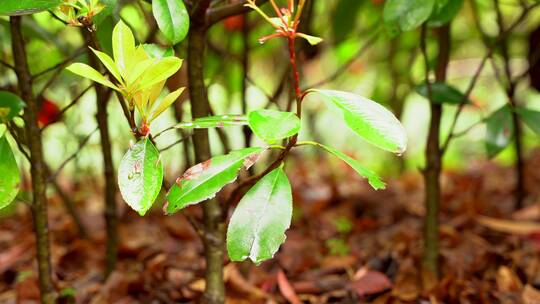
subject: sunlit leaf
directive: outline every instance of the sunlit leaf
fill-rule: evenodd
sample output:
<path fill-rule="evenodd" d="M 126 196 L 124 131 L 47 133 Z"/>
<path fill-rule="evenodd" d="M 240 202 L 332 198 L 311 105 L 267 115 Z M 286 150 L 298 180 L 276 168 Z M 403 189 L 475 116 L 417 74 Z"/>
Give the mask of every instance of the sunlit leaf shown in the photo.
<path fill-rule="evenodd" d="M 318 143 L 309 143 L 322 148 L 328 152 L 339 158 L 348 164 L 352 168 L 361 176 L 367 179 L 369 184 L 376 190 L 383 189 L 387 188 L 385 184 L 377 174 L 369 169 L 363 166 L 356 160 L 342 152 L 332 147 L 326 146 L 322 144 Z"/>
<path fill-rule="evenodd" d="M 225 115 L 221 115 L 198 118 L 193 121 L 189 122 L 184 122 L 180 123 L 175 126 L 176 128 L 189 129 L 201 129 L 231 126 L 239 126 L 248 125 L 248 120 L 246 116 L 242 115 L 230 114 Z"/>
<path fill-rule="evenodd" d="M 180 68 L 182 64 L 182 60 L 176 57 L 166 57 L 161 59 L 150 59 L 155 61 L 144 73 L 141 77 L 139 85 L 139 89 L 143 89 L 147 88 L 168 78 L 177 72 Z"/>
<path fill-rule="evenodd" d="M 285 112 L 273 110 L 262 109 L 260 110 L 253 111 L 248 114 L 248 124 L 255 134 L 256 136 L 265 141 L 270 142 L 290 137 L 298 133 L 301 126 L 300 120 L 297 115 L 291 112 Z"/>
<path fill-rule="evenodd" d="M 132 32 L 128 26 L 121 21 L 119 21 L 113 30 L 112 43 L 114 59 L 119 69 L 122 73 L 126 71 L 127 68 L 130 64 L 135 52 L 135 40 Z"/>
<path fill-rule="evenodd" d="M 111 74 L 121 83 L 123 82 L 123 81 L 120 75 L 120 72 L 113 59 L 108 55 L 107 54 L 91 48 L 91 49 Z"/>
<path fill-rule="evenodd" d="M 406 149 L 407 141 L 407 136 L 404 128 L 396 117 L 391 112 L 381 105 L 373 101 L 358 95 L 346 92 L 316 89 L 311 92 L 317 92 L 321 94 L 325 97 L 342 112 L 344 122 L 357 134 L 370 143 L 382 149 L 399 154 L 403 153 Z"/>
<path fill-rule="evenodd" d="M 12 151 L 5 135 L 0 137 L 0 205 L 0 209 L 1 209 L 7 206 L 14 200 L 17 195 L 19 191 L 20 185 L 20 175 L 18 166 L 16 162 L 15 157 Z"/>
<path fill-rule="evenodd" d="M 434 103 L 440 104 L 444 103 L 451 104 L 470 103 L 470 100 L 466 98 L 460 91 L 453 87 L 447 84 L 440 82 L 436 82 L 431 84 L 431 96 Z M 426 98 L 429 98 L 428 89 L 427 85 L 425 83 L 420 85 L 415 88 L 416 92 Z"/>
<path fill-rule="evenodd" d="M 37 12 L 54 8 L 60 5 L 61 0 L 0 0 L 0 15 L 11 15 L 9 16 L 22 15 L 35 13 Z"/>
<path fill-rule="evenodd" d="M 154 44 L 143 44 L 143 47 L 147 54 L 148 54 L 153 58 L 162 58 L 172 56 L 174 56 L 174 51 L 172 47 L 166 48 L 161 47 L 161 46 Z"/>
<path fill-rule="evenodd" d="M 506 148 L 511 142 L 514 128 L 513 125 L 512 113 L 509 106 L 506 105 L 501 108 L 493 113 L 491 116 L 486 119 L 486 148 L 489 158 L 493 157 Z"/>
<path fill-rule="evenodd" d="M 163 165 L 160 159 L 159 152 L 149 138 L 143 138 L 128 150 L 121 161 L 118 172 L 118 182 L 121 194 L 127 204 L 142 216 L 149 210 L 159 193 L 162 185 L 163 177 Z"/>
<path fill-rule="evenodd" d="M 434 8 L 435 0 L 386 0 L 384 5 L 383 18 L 386 24 L 397 24 L 402 31 L 408 31 L 416 29 L 430 17 Z"/>
<path fill-rule="evenodd" d="M 66 69 L 79 76 L 84 77 L 101 84 L 114 89 L 117 90 L 119 89 L 116 86 L 104 76 L 93 68 L 85 64 L 81 63 L 74 63 L 69 66 Z"/>
<path fill-rule="evenodd" d="M 160 30 L 171 44 L 174 45 L 182 41 L 187 35 L 189 28 L 189 15 L 182 0 L 152 0 L 152 11 Z"/>
<path fill-rule="evenodd" d="M 524 108 L 516 108 L 515 111 L 519 116 L 522 121 L 532 130 L 538 135 L 540 135 L 540 111 L 537 111 Z"/>
<path fill-rule="evenodd" d="M 26 106 L 24 102 L 20 97 L 10 92 L 4 91 L 0 91 L 0 123 L 9 121 L 13 119 L 16 115 L 20 113 L 22 109 Z"/>
<path fill-rule="evenodd" d="M 292 199 L 291 186 L 285 173 L 281 168 L 277 168 L 265 176 L 248 191 L 240 201 L 231 218 L 227 233 L 227 248 L 229 257 L 233 261 L 242 261 L 248 258 L 258 264 L 272 258 L 286 238 L 285 232 L 290 226 L 292 215 Z"/>
<path fill-rule="evenodd" d="M 319 37 L 314 36 L 305 34 L 303 33 L 297 33 L 296 36 L 300 37 L 307 40 L 309 44 L 314 45 L 316 45 L 323 41 L 323 39 Z"/>
<path fill-rule="evenodd" d="M 207 161 L 196 165 L 185 172 L 183 176 L 179 178 L 167 194 L 168 204 L 167 209 L 168 213 L 173 213 L 190 205 L 196 204 L 211 198 L 224 187 L 228 184 L 236 180 L 238 172 L 244 163 L 245 159 L 255 154 L 261 153 L 264 149 L 259 147 L 252 147 L 239 150 L 233 151 L 228 154 L 214 157 Z"/>
<path fill-rule="evenodd" d="M 176 101 L 185 88 L 181 88 L 177 90 L 170 93 L 166 96 L 163 99 L 156 108 L 151 116 L 151 120 L 153 120 L 156 118 L 163 112 L 171 105 Z"/>

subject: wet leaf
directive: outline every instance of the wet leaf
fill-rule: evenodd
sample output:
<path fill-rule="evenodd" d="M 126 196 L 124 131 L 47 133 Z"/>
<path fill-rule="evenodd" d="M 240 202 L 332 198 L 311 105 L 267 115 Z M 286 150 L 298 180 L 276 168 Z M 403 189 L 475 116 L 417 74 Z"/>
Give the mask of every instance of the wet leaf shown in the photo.
<path fill-rule="evenodd" d="M 215 196 L 215 194 L 228 184 L 236 180 L 238 172 L 243 165 L 245 159 L 251 155 L 263 151 L 263 148 L 255 147 L 233 151 L 228 154 L 214 157 L 207 161 L 196 165 L 186 171 L 182 177 L 178 178 L 176 182 L 167 195 L 168 202 L 167 213 L 173 213 L 190 205 L 199 203 Z"/>
<path fill-rule="evenodd" d="M 118 174 L 118 182 L 121 194 L 127 204 L 142 216 L 149 210 L 160 192 L 163 180 L 163 165 L 160 159 L 159 152 L 148 138 L 143 138 L 127 151 L 120 163 Z"/>
<path fill-rule="evenodd" d="M 232 261 L 242 261 L 248 258 L 257 264 L 272 258 L 286 238 L 285 232 L 290 226 L 292 215 L 292 199 L 291 186 L 285 173 L 281 168 L 277 168 L 262 178 L 248 191 L 240 201 L 231 218 L 227 232 L 227 247 L 229 256 Z"/>

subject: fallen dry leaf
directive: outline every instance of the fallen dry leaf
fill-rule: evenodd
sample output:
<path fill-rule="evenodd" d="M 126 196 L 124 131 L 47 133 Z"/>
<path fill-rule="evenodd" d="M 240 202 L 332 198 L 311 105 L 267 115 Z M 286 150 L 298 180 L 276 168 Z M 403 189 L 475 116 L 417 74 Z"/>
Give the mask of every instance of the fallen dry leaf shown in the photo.
<path fill-rule="evenodd" d="M 290 283 L 287 278 L 284 272 L 280 269 L 277 274 L 277 281 L 279 289 L 281 293 L 290 303 L 295 304 L 300 304 L 302 303 L 291 284 Z"/>
<path fill-rule="evenodd" d="M 507 220 L 477 215 L 476 219 L 480 224 L 490 229 L 500 232 L 513 234 L 520 235 L 527 235 L 540 232 L 540 223 L 525 221 Z"/>

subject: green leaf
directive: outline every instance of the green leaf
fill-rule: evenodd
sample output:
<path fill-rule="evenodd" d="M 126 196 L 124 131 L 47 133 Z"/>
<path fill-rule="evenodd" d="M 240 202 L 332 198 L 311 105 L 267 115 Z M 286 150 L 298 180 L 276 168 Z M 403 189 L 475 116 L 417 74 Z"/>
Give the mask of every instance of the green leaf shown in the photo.
<path fill-rule="evenodd" d="M 462 0 L 437 0 L 434 10 L 428 21 L 428 25 L 434 27 L 439 27 L 449 22 L 457 16 L 463 5 L 464 1 Z"/>
<path fill-rule="evenodd" d="M 540 135 L 540 112 L 538 111 L 528 109 L 524 108 L 516 108 L 515 111 L 519 116 L 522 121 L 532 130 L 538 135 Z"/>
<path fill-rule="evenodd" d="M 19 114 L 26 105 L 22 99 L 18 96 L 10 92 L 4 91 L 0 91 L 0 123 L 9 121 L 14 118 L 18 114 Z"/>
<path fill-rule="evenodd" d="M 174 56 L 174 51 L 172 47 L 166 48 L 164 48 L 158 45 L 154 44 L 143 44 L 144 49 L 152 58 L 156 58 L 160 59 L 166 57 Z"/>
<path fill-rule="evenodd" d="M 494 112 L 491 116 L 486 119 L 486 148 L 488 155 L 490 158 L 495 156 L 509 145 L 512 139 L 513 131 L 513 122 L 511 108 L 507 105 Z"/>
<path fill-rule="evenodd" d="M 256 158 L 265 149 L 258 147 L 252 147 L 239 150 L 233 151 L 228 154 L 214 157 L 207 161 L 196 165 L 185 172 L 176 182 L 167 194 L 167 198 L 169 202 L 167 208 L 168 213 L 173 213 L 190 205 L 196 204 L 211 198 L 224 187 L 228 184 L 236 180 L 238 172 L 243 165 L 246 159 Z M 245 165 L 254 163 L 252 161 L 247 161 Z"/>
<path fill-rule="evenodd" d="M 448 104 L 460 104 L 464 102 L 469 105 L 470 100 L 465 97 L 460 91 L 453 87 L 444 83 L 440 82 L 436 82 L 431 84 L 431 93 L 433 102 L 439 104 L 447 103 Z M 425 84 L 418 85 L 415 89 L 417 93 L 425 97 L 425 98 L 429 98 L 428 89 L 427 85 Z"/>
<path fill-rule="evenodd" d="M 248 258 L 257 264 L 272 258 L 286 238 L 285 231 L 290 227 L 292 215 L 292 195 L 291 186 L 285 173 L 281 168 L 277 168 L 265 176 L 250 189 L 240 201 L 231 218 L 227 232 L 227 250 L 231 261 L 242 261 Z"/>
<path fill-rule="evenodd" d="M 122 74 L 132 65 L 131 60 L 135 53 L 135 40 L 132 32 L 130 28 L 121 21 L 119 21 L 113 30 L 112 41 L 113 53 L 116 64 Z"/>
<path fill-rule="evenodd" d="M 56 7 L 60 5 L 61 0 L 0 0 L 0 15 L 8 15 L 13 16 L 30 14 L 45 10 L 51 9 Z"/>
<path fill-rule="evenodd" d="M 98 0 L 101 4 L 105 5 L 105 8 L 99 13 L 92 18 L 93 24 L 97 26 L 100 26 L 103 21 L 115 11 L 116 7 L 118 4 L 118 0 Z"/>
<path fill-rule="evenodd" d="M 309 144 L 317 146 L 322 148 L 328 152 L 339 158 L 345 162 L 357 172 L 361 176 L 367 179 L 369 184 L 376 190 L 383 189 L 387 188 L 385 184 L 376 173 L 367 168 L 363 166 L 356 160 L 342 152 L 336 149 L 319 143 L 311 142 L 307 142 L 304 144 Z"/>
<path fill-rule="evenodd" d="M 152 11 L 160 30 L 171 44 L 174 45 L 182 41 L 187 35 L 189 28 L 189 15 L 182 0 L 152 0 Z"/>
<path fill-rule="evenodd" d="M 310 45 L 316 45 L 323 41 L 323 39 L 319 37 L 314 36 L 305 34 L 303 33 L 297 33 L 296 36 L 299 37 L 303 38 L 303 39 L 307 40 Z"/>
<path fill-rule="evenodd" d="M 85 64 L 81 63 L 74 63 L 69 66 L 66 69 L 79 76 L 84 77 L 116 90 L 120 90 L 116 86 L 105 77 L 93 68 Z"/>
<path fill-rule="evenodd" d="M 244 115 L 228 114 L 226 115 L 211 116 L 202 118 L 198 118 L 191 122 L 184 122 L 180 123 L 175 126 L 176 128 L 189 129 L 203 129 L 220 127 L 231 126 L 239 126 L 248 125 L 248 120 Z"/>
<path fill-rule="evenodd" d="M 163 99 L 159 104 L 152 112 L 150 120 L 151 121 L 155 119 L 171 105 L 176 101 L 185 88 L 181 88 L 177 90 L 170 93 L 166 96 Z"/>
<path fill-rule="evenodd" d="M 154 59 L 154 64 L 149 67 L 144 73 L 141 78 L 139 86 L 139 89 L 142 90 L 162 81 L 165 80 L 177 72 L 180 68 L 182 64 L 182 60 L 176 57 L 167 57 L 160 59 Z"/>
<path fill-rule="evenodd" d="M 118 184 L 123 198 L 130 207 L 136 211 L 142 216 L 149 210 L 157 197 L 161 189 L 163 178 L 163 165 L 160 159 L 159 152 L 148 138 L 143 138 L 128 150 L 121 161 L 118 172 Z"/>
<path fill-rule="evenodd" d="M 90 47 L 91 49 L 111 74 L 112 74 L 121 84 L 123 81 L 120 75 L 120 71 L 111 57 L 105 53 L 101 52 Z"/>
<path fill-rule="evenodd" d="M 416 29 L 426 21 L 431 15 L 434 8 L 435 0 L 387 0 L 385 3 L 383 13 L 384 22 L 390 25 L 397 24 L 402 31 L 410 31 Z"/>
<path fill-rule="evenodd" d="M 14 200 L 17 195 L 19 191 L 20 183 L 20 175 L 18 166 L 16 162 L 15 157 L 10 147 L 5 135 L 0 137 L 0 205 L 0 209 L 4 208 L 10 204 Z"/>
<path fill-rule="evenodd" d="M 277 140 L 290 137 L 298 133 L 301 126 L 301 122 L 297 115 L 291 112 L 285 112 L 273 110 L 262 109 L 260 110 L 253 111 L 248 114 L 248 123 L 250 127 L 256 135 L 259 138 L 267 142 L 273 142 Z"/>
<path fill-rule="evenodd" d="M 407 143 L 407 136 L 404 128 L 399 121 L 391 112 L 381 105 L 373 101 L 358 95 L 346 92 L 314 89 L 310 92 L 317 92 L 321 94 L 325 97 L 342 112 L 343 118 L 346 124 L 356 133 L 368 142 L 380 148 L 394 153 L 401 154 L 405 152 Z"/>

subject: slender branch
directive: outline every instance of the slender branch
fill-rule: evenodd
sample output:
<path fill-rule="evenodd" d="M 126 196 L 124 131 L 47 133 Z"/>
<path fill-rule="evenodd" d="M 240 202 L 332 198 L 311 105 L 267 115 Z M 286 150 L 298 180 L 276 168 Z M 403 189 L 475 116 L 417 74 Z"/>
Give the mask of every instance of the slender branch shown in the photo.
<path fill-rule="evenodd" d="M 97 126 L 93 131 L 88 134 L 79 144 L 79 146 L 77 150 L 70 156 L 65 160 L 64 160 L 54 173 L 49 176 L 48 180 L 49 182 L 56 179 L 57 177 L 68 163 L 72 160 L 76 158 L 77 156 L 89 141 L 93 134 L 97 132 L 99 129 Z"/>
<path fill-rule="evenodd" d="M 12 70 L 15 70 L 15 67 L 12 65 L 3 60 L 0 59 L 0 64 Z"/>
<path fill-rule="evenodd" d="M 453 134 L 457 125 L 457 122 L 471 94 L 477 83 L 481 73 L 487 61 L 493 54 L 497 46 L 498 45 L 507 38 L 507 36 L 517 28 L 526 18 L 532 10 L 533 8 L 537 7 L 540 3 L 535 3 L 526 7 L 512 24 L 505 30 L 501 32 L 494 43 L 490 46 L 485 55 L 482 59 L 468 87 L 463 96 L 462 102 L 458 106 L 457 110 L 454 116 L 450 127 L 450 131 L 448 136 L 442 145 L 441 150 L 443 154 L 447 151 L 449 145 L 453 137 L 452 133 Z"/>
<path fill-rule="evenodd" d="M 178 144 L 183 142 L 191 137 L 191 134 L 190 134 L 187 136 L 183 137 L 179 139 L 173 143 L 163 148 L 159 149 L 159 152 L 163 152 L 170 149 L 171 148 Z"/>

